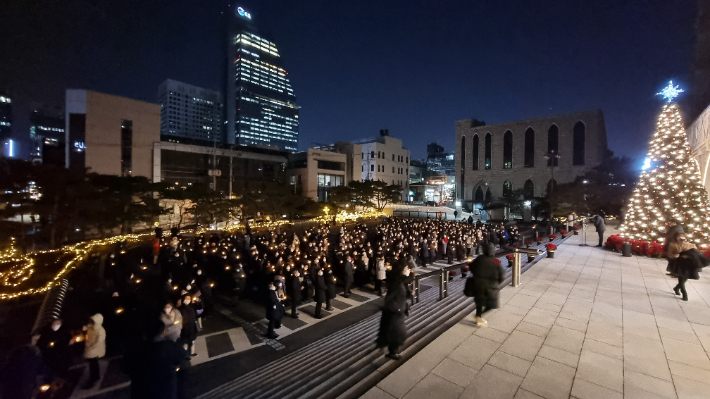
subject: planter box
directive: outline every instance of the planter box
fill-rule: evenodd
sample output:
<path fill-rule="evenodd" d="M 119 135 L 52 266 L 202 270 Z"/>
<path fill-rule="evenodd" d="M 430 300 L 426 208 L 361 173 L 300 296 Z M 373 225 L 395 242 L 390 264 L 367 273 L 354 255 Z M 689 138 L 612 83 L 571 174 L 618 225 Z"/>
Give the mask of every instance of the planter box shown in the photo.
<path fill-rule="evenodd" d="M 548 257 L 550 258 L 554 258 L 555 251 L 552 251 L 548 250 L 547 253 Z"/>

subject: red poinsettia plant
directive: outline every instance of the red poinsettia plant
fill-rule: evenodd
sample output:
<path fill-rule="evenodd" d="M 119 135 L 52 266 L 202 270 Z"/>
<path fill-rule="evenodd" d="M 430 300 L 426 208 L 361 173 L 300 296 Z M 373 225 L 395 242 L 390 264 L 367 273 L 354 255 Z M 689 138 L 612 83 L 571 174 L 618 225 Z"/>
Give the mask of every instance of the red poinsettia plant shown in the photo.
<path fill-rule="evenodd" d="M 500 265 L 502 264 L 500 263 L 502 263 L 500 259 L 496 258 L 494 258 L 493 261 L 495 264 Z"/>
<path fill-rule="evenodd" d="M 550 234 L 549 236 L 550 240 L 553 240 L 558 238 L 556 234 Z"/>
<path fill-rule="evenodd" d="M 527 240 L 526 242 L 525 240 L 525 245 L 529 247 L 531 245 L 532 245 L 533 242 L 531 240 Z"/>
<path fill-rule="evenodd" d="M 577 225 L 576 225 L 574 226 L 573 227 L 574 230 L 578 230 L 581 228 Z"/>
<path fill-rule="evenodd" d="M 538 243 L 541 242 L 542 242 L 543 238 L 541 237 L 537 237 L 536 240 Z"/>
<path fill-rule="evenodd" d="M 506 254 L 506 258 L 508 261 L 512 261 L 514 259 L 514 255 L 512 254 L 508 254 L 507 256 Z"/>
<path fill-rule="evenodd" d="M 560 230 L 560 233 L 564 236 L 566 236 L 568 233 L 568 231 L 566 230 Z"/>
<path fill-rule="evenodd" d="M 553 251 L 557 249 L 557 247 L 556 245 L 552 243 L 548 243 L 545 247 L 548 251 Z"/>

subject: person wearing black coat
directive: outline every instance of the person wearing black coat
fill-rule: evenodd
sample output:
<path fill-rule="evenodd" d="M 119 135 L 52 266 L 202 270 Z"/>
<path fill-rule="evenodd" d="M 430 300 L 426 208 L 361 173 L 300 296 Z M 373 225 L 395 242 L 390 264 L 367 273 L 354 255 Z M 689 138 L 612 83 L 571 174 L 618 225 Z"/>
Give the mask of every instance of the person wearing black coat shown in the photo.
<path fill-rule="evenodd" d="M 678 279 L 678 284 L 674 288 L 674 292 L 677 296 L 682 294 L 682 300 L 688 301 L 688 297 L 685 285 L 688 279 L 699 280 L 699 270 L 709 265 L 710 263 L 710 259 L 706 258 L 699 250 L 692 248 L 681 252 L 675 262 L 674 273 Z"/>
<path fill-rule="evenodd" d="M 501 265 L 494 262 L 495 247 L 492 245 L 487 245 L 483 247 L 483 254 L 475 259 L 472 263 L 470 268 L 471 276 L 474 280 L 474 298 L 476 306 L 476 322 L 477 326 L 483 326 L 487 325 L 487 321 L 482 318 L 483 313 L 489 310 L 498 308 L 499 291 L 499 287 L 504 278 L 504 271 Z"/>
<path fill-rule="evenodd" d="M 180 341 L 188 346 L 188 352 L 187 356 L 196 356 L 194 345 L 194 341 L 196 340 L 198 331 L 197 322 L 197 317 L 194 305 L 191 304 L 192 300 L 191 296 L 184 296 L 181 305 L 178 309 L 181 313 L 183 320 L 183 324 L 180 336 Z"/>
<path fill-rule="evenodd" d="M 264 336 L 273 340 L 279 336 L 273 330 L 281 328 L 281 321 L 285 313 L 283 306 L 279 300 L 276 291 L 276 287 L 273 282 L 269 284 L 268 297 L 268 301 L 266 307 L 266 317 L 269 321 L 267 333 Z"/>
<path fill-rule="evenodd" d="M 328 269 L 325 276 L 325 282 L 327 286 L 326 305 L 326 311 L 332 311 L 335 309 L 331 305 L 331 300 L 336 297 L 336 289 L 335 278 L 333 274 L 331 269 Z"/>
<path fill-rule="evenodd" d="M 392 271 L 391 276 L 387 279 L 388 283 L 388 287 L 384 302 L 378 337 L 376 343 L 378 349 L 382 349 L 388 346 L 389 352 L 387 356 L 392 359 L 397 360 L 401 358 L 399 354 L 399 348 L 405 343 L 407 334 L 405 323 L 405 318 L 408 314 L 409 310 L 408 305 L 408 298 L 412 296 L 406 285 L 409 276 L 411 272 L 407 266 L 400 267 Z"/>
<path fill-rule="evenodd" d="M 165 325 L 159 321 L 150 327 L 149 338 L 124 356 L 121 365 L 121 370 L 131 378 L 130 390 L 132 399 L 178 399 L 178 369 L 186 355 L 185 344 L 181 344 L 165 338 Z"/>
<path fill-rule="evenodd" d="M 315 281 L 315 299 L 316 303 L 315 310 L 315 318 L 319 319 L 323 317 L 322 314 L 322 308 L 323 302 L 327 301 L 327 292 L 328 288 L 325 280 L 323 270 L 319 269 L 316 274 Z"/>
<path fill-rule="evenodd" d="M 352 259 L 349 255 L 344 262 L 344 289 L 343 296 L 347 299 L 350 295 L 350 288 L 354 280 L 354 269 Z"/>
<path fill-rule="evenodd" d="M 289 296 L 291 307 L 291 318 L 298 318 L 297 306 L 300 305 L 301 299 L 301 287 L 300 274 L 298 270 L 294 270 L 292 274 L 288 276 L 287 281 L 287 295 Z"/>

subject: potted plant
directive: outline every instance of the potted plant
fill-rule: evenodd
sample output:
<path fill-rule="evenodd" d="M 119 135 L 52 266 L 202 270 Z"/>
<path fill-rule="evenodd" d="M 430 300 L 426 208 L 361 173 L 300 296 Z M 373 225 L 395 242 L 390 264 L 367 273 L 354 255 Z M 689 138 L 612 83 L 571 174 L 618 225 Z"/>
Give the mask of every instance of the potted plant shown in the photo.
<path fill-rule="evenodd" d="M 580 226 L 576 225 L 573 228 L 573 233 L 574 235 L 578 235 L 579 227 Z"/>
<path fill-rule="evenodd" d="M 508 262 L 508 267 L 512 267 L 514 258 L 514 256 L 513 254 L 509 254 L 505 256 Z"/>
<path fill-rule="evenodd" d="M 550 242 L 554 241 L 553 240 L 558 238 L 556 234 L 550 234 L 549 237 Z"/>
<path fill-rule="evenodd" d="M 542 243 L 543 239 L 542 237 L 537 237 L 536 240 L 538 244 Z"/>
<path fill-rule="evenodd" d="M 567 236 L 568 232 L 567 230 L 560 230 L 560 232 L 563 238 Z"/>
<path fill-rule="evenodd" d="M 502 263 L 500 259 L 496 258 L 494 258 L 493 261 L 496 265 L 501 265 L 501 263 Z"/>
<path fill-rule="evenodd" d="M 533 242 L 530 240 L 526 240 L 525 243 L 526 247 L 529 248 L 531 247 L 529 246 L 531 246 Z"/>
<path fill-rule="evenodd" d="M 552 243 L 548 243 L 545 247 L 549 258 L 554 258 L 554 254 L 557 248 L 557 246 L 556 245 Z"/>

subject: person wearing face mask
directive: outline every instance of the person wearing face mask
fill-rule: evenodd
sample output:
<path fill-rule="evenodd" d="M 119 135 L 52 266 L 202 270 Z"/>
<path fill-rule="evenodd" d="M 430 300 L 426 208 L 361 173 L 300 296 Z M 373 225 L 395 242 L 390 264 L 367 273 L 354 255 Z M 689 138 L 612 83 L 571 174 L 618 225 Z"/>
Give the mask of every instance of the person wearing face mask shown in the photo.
<path fill-rule="evenodd" d="M 301 301 L 301 284 L 300 274 L 298 270 L 294 270 L 293 273 L 287 276 L 287 294 L 289 298 L 291 306 L 291 318 L 298 318 L 297 306 L 299 306 Z"/>
<path fill-rule="evenodd" d="M 336 289 L 335 278 L 331 269 L 328 268 L 325 273 L 324 279 L 327 287 L 326 298 L 326 311 L 332 311 L 335 309 L 331 305 L 331 300 L 336 297 Z"/>
<path fill-rule="evenodd" d="M 269 321 L 267 333 L 264 336 L 270 339 L 274 339 L 278 337 L 274 330 L 281 328 L 281 321 L 285 313 L 283 306 L 277 296 L 276 291 L 277 288 L 272 281 L 268 287 L 268 300 L 266 306 L 266 317 Z"/>
<path fill-rule="evenodd" d="M 405 323 L 405 318 L 409 313 L 409 304 L 408 299 L 412 296 L 406 285 L 406 281 L 412 271 L 405 265 L 399 264 L 391 273 L 392 277 L 388 279 L 387 293 L 385 297 L 378 337 L 376 342 L 377 348 L 381 350 L 387 347 L 389 350 L 388 357 L 394 360 L 400 360 L 399 349 L 405 342 L 407 335 Z"/>
<path fill-rule="evenodd" d="M 323 318 L 322 313 L 322 308 L 323 302 L 325 302 L 327 298 L 327 290 L 328 288 L 325 282 L 323 270 L 319 268 L 316 273 L 315 282 L 314 281 L 315 289 L 315 298 L 316 303 L 315 310 L 315 318 L 319 319 Z"/>
<path fill-rule="evenodd" d="M 178 308 L 182 317 L 182 329 L 180 333 L 180 341 L 188 346 L 188 356 L 196 356 L 194 342 L 197 337 L 198 328 L 197 323 L 197 317 L 194 305 L 193 306 L 191 296 L 187 295 L 183 297 L 181 306 Z"/>
<path fill-rule="evenodd" d="M 183 324 L 182 323 L 182 316 L 180 312 L 174 308 L 173 303 L 169 302 L 165 304 L 163 311 L 160 316 L 161 321 L 165 324 L 165 337 L 173 341 L 177 341 L 180 336 Z"/>
<path fill-rule="evenodd" d="M 351 256 L 347 256 L 344 265 L 344 291 L 342 295 L 346 298 L 349 298 L 350 294 L 350 288 L 354 281 L 354 271 L 353 260 Z"/>
<path fill-rule="evenodd" d="M 91 389 L 100 379 L 99 359 L 105 356 L 106 352 L 106 333 L 103 327 L 103 316 L 97 313 L 91 317 L 86 328 L 86 334 L 84 356 L 87 360 L 89 364 L 89 379 L 83 387 L 83 389 Z"/>

